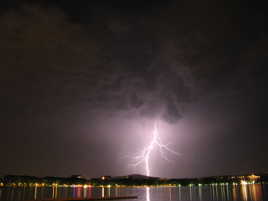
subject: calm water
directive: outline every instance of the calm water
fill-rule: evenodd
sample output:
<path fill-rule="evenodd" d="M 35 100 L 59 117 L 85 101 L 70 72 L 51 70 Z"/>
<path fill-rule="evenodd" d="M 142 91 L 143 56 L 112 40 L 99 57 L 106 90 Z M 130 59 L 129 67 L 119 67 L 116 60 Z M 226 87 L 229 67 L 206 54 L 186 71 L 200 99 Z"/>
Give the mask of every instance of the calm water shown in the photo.
<path fill-rule="evenodd" d="M 46 199 L 67 198 L 87 198 L 109 196 L 113 197 L 116 196 L 138 196 L 137 201 L 228 201 L 261 201 L 268 200 L 268 185 L 255 184 L 253 185 L 241 185 L 235 186 L 231 185 L 217 186 L 185 187 L 145 188 L 94 188 L 90 187 L 86 188 L 80 187 L 72 187 L 68 188 L 64 187 L 50 188 L 43 187 L 23 188 L 0 188 L 0 201 L 25 201 Z"/>

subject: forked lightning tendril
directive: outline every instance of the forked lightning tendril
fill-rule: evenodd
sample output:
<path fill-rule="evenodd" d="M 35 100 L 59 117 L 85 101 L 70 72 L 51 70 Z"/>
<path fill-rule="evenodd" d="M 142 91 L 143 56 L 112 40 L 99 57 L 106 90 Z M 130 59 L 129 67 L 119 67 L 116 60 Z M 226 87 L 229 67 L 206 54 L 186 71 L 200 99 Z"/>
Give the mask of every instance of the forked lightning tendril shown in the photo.
<path fill-rule="evenodd" d="M 134 158 L 136 162 L 134 165 L 137 166 L 141 164 L 141 163 L 145 163 L 145 167 L 146 175 L 149 176 L 151 175 L 149 162 L 151 153 L 155 149 L 153 148 L 158 148 L 159 151 L 163 159 L 164 158 L 165 160 L 169 160 L 168 159 L 165 154 L 165 151 L 177 155 L 179 155 L 180 154 L 173 150 L 168 147 L 168 144 L 164 144 L 162 143 L 160 138 L 158 129 L 158 125 L 157 120 L 154 124 L 152 139 L 151 141 L 146 148 L 142 151 L 140 155 L 134 157 Z"/>

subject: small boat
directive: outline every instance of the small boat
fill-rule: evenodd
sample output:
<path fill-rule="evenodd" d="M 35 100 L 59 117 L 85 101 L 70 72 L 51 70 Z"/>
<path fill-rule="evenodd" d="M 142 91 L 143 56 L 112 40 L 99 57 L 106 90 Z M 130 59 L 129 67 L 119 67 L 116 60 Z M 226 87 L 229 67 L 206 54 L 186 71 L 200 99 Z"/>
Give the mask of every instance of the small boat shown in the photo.
<path fill-rule="evenodd" d="M 106 197 L 92 198 L 83 199 L 85 198 L 79 198 L 63 199 L 52 199 L 38 200 L 41 201 L 91 201 L 106 200 L 116 200 L 131 199 L 136 199 L 139 197 L 137 196 L 122 196 L 118 197 Z"/>

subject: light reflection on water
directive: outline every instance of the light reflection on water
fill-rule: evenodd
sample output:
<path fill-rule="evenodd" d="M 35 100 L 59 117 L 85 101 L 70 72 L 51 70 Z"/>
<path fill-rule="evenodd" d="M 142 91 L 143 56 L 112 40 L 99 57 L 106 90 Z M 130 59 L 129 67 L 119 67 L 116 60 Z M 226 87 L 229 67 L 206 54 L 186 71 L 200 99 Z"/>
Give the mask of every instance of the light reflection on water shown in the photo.
<path fill-rule="evenodd" d="M 150 201 L 150 188 L 148 187 L 146 187 L 146 201 Z"/>
<path fill-rule="evenodd" d="M 16 188 L 0 188 L 0 201 L 25 201 L 30 200 L 53 199 L 66 199 L 70 198 L 87 199 L 101 197 L 135 196 L 138 196 L 137 201 L 259 201 L 268 200 L 268 185 L 254 184 L 248 185 L 218 185 L 202 186 L 180 187 L 168 187 L 162 188 L 158 187 L 148 188 L 150 187 L 142 188 L 112 188 L 74 187 L 53 187 L 49 188 L 45 187 L 36 187 L 28 188 L 24 187 Z"/>

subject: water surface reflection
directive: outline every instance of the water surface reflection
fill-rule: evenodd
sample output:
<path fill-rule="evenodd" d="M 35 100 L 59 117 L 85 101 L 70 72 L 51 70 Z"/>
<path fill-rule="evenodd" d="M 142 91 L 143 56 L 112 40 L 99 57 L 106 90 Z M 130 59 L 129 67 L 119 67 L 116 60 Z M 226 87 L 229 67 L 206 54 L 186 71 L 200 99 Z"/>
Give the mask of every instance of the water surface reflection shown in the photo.
<path fill-rule="evenodd" d="M 254 184 L 248 185 L 218 185 L 181 187 L 157 187 L 149 188 L 151 187 L 139 188 L 116 188 L 108 187 L 110 188 L 101 187 L 97 188 L 88 186 L 86 187 L 62 187 L 54 186 L 50 188 L 46 187 L 37 187 L 37 186 L 30 188 L 23 187 L 13 188 L 0 188 L 0 201 L 25 201 L 30 200 L 53 199 L 71 199 L 69 198 L 86 199 L 104 197 L 133 196 L 138 196 L 137 201 L 259 201 L 268 200 L 268 185 Z"/>

